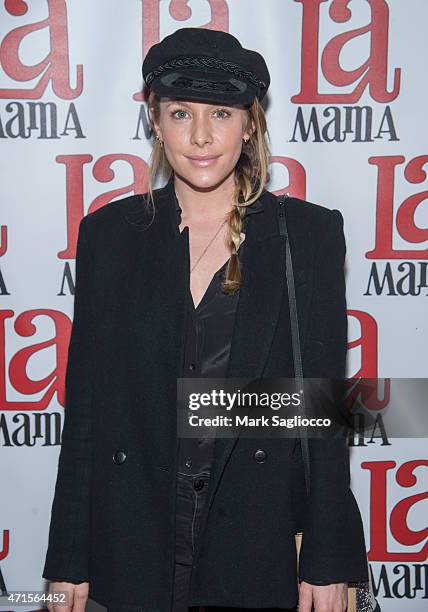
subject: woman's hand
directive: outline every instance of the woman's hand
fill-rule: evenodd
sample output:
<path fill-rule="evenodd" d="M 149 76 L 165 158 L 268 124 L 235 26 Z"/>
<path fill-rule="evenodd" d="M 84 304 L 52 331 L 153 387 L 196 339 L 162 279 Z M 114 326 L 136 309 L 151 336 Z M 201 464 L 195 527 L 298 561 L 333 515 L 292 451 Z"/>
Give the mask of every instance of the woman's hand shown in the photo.
<path fill-rule="evenodd" d="M 58 593 L 66 593 L 66 600 L 65 605 L 60 601 L 59 603 L 55 602 L 55 598 L 47 604 L 49 612 L 84 612 L 88 598 L 89 588 L 89 582 L 83 582 L 77 585 L 69 582 L 57 582 L 51 581 L 49 584 L 49 594 Z"/>
<path fill-rule="evenodd" d="M 299 587 L 299 604 L 298 608 L 299 612 L 311 612 L 313 607 L 316 612 L 346 612 L 348 603 L 347 583 L 335 583 L 327 585 L 315 585 L 302 581 Z"/>

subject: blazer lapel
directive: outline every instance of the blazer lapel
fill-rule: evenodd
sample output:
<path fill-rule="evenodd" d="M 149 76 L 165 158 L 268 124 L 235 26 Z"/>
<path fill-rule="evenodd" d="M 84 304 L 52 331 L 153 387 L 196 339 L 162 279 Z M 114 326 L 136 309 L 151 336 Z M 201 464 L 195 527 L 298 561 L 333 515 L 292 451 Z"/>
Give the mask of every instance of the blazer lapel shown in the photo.
<path fill-rule="evenodd" d="M 264 210 L 262 215 L 256 215 L 248 219 L 243 257 L 243 284 L 240 290 L 233 332 L 227 378 L 258 378 L 262 376 L 278 321 L 286 282 L 285 273 L 285 251 L 283 239 L 279 234 L 277 229 L 276 208 L 269 202 L 270 194 L 265 193 L 257 203 L 262 202 L 262 206 L 257 206 L 257 212 Z M 214 449 L 214 459 L 211 471 L 209 489 L 206 502 L 201 519 L 201 536 L 217 489 L 227 462 L 239 437 L 239 427 L 230 438 L 215 438 Z"/>

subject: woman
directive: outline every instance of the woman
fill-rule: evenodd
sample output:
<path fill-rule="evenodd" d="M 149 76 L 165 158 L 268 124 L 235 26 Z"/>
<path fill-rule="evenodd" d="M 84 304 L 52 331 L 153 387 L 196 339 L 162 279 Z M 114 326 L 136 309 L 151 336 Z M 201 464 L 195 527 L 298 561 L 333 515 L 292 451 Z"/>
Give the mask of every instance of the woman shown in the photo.
<path fill-rule="evenodd" d="M 361 516 L 349 486 L 349 456 L 345 440 L 309 440 L 312 478 L 310 498 L 306 501 L 300 443 L 295 439 L 177 439 L 176 418 L 177 377 L 290 377 L 294 375 L 284 261 L 284 239 L 278 233 L 278 199 L 265 188 L 269 156 L 264 113 L 260 104 L 270 84 L 269 71 L 260 53 L 246 49 L 229 33 L 197 28 L 181 28 L 150 49 L 143 63 L 143 76 L 151 91 L 147 106 L 155 138 L 148 193 L 112 202 L 81 219 L 77 246 L 75 308 L 66 379 L 67 404 L 44 576 L 51 581 L 51 590 L 69 589 L 77 610 L 83 608 L 88 596 L 112 610 L 177 612 L 200 606 L 207 608 L 294 609 L 299 596 L 299 610 L 345 611 L 348 581 L 367 580 L 367 564 Z M 286 206 L 295 277 L 305 377 L 341 377 L 345 372 L 347 322 L 343 268 L 345 249 L 341 212 L 290 197 Z M 299 561 L 300 586 L 297 582 L 294 532 L 303 529 L 304 535 Z M 160 168 L 167 174 L 167 185 L 154 191 L 151 183 Z"/>

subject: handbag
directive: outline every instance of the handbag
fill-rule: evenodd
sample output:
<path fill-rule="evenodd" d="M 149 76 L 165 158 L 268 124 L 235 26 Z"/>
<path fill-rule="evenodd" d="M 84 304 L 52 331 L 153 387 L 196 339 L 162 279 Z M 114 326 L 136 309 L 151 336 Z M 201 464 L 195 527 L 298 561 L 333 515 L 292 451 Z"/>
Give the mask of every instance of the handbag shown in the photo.
<path fill-rule="evenodd" d="M 285 237 L 286 261 L 286 279 L 289 305 L 295 378 L 297 389 L 304 389 L 304 382 L 297 311 L 294 277 L 291 252 L 286 221 L 286 202 L 289 197 L 288 193 L 278 197 L 278 218 L 280 235 Z M 374 596 L 369 565 L 368 572 L 369 581 L 348 583 L 348 603 L 347 612 L 376 612 L 381 610 Z M 310 492 L 310 470 L 308 438 L 306 429 L 299 427 L 298 433 L 300 439 L 303 461 L 306 490 L 308 497 Z M 303 536 L 303 532 L 296 532 L 295 539 L 298 568 L 300 550 Z M 305 415 L 304 392 L 301 396 L 301 415 Z"/>

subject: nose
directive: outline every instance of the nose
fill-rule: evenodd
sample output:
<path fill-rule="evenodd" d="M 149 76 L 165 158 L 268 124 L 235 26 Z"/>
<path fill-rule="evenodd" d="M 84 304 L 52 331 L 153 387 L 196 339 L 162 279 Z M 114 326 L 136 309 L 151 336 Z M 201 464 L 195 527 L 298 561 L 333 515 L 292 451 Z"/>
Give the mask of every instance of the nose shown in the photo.
<path fill-rule="evenodd" d="M 200 147 L 202 147 L 206 144 L 212 142 L 212 136 L 210 128 L 209 123 L 206 118 L 202 117 L 195 116 L 195 117 L 192 123 L 192 132 L 191 136 L 192 144 L 196 144 Z"/>

